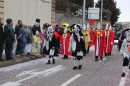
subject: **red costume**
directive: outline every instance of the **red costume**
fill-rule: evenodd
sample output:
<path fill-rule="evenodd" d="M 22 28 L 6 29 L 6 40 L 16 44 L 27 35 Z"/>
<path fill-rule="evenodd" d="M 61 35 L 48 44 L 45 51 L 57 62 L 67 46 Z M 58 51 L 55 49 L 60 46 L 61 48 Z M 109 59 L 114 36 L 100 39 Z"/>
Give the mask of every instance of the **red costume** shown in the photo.
<path fill-rule="evenodd" d="M 61 38 L 62 50 L 61 54 L 66 55 L 71 55 L 71 52 L 68 51 L 70 38 L 70 34 L 66 33 L 64 34 L 63 34 Z"/>
<path fill-rule="evenodd" d="M 111 30 L 110 30 L 112 34 L 112 41 L 114 44 L 114 32 Z M 113 47 L 113 44 L 111 44 L 110 49 L 110 51 L 112 51 Z M 112 52 L 110 52 L 110 53 L 111 53 Z"/>
<path fill-rule="evenodd" d="M 92 46 L 93 40 L 93 30 L 91 29 L 89 30 L 90 36 L 90 43 L 89 41 L 88 46 Z"/>
<path fill-rule="evenodd" d="M 104 53 L 109 54 L 111 53 L 113 42 L 113 32 L 110 30 L 106 31 L 108 30 L 103 31 L 105 32 L 105 36 L 104 47 L 105 45 L 104 49 Z"/>
<path fill-rule="evenodd" d="M 104 42 L 105 38 L 104 31 L 102 30 L 96 30 L 95 32 L 94 30 L 93 42 L 95 46 L 95 56 L 103 56 Z"/>

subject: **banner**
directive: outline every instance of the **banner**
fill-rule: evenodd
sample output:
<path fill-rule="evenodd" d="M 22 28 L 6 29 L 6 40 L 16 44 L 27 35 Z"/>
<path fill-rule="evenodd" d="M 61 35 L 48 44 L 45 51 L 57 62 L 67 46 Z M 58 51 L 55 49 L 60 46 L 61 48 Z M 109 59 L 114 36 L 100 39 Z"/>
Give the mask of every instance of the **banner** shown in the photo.
<path fill-rule="evenodd" d="M 89 25 L 92 26 L 94 25 L 94 19 L 90 19 L 89 21 Z"/>

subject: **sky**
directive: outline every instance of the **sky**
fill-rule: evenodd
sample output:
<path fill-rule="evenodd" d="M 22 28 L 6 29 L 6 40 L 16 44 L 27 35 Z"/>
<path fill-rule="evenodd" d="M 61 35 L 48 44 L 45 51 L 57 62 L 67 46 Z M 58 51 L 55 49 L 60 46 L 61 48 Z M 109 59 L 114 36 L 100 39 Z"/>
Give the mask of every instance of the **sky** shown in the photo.
<path fill-rule="evenodd" d="M 120 8 L 121 12 L 120 16 L 119 17 L 118 22 L 130 22 L 130 0 L 115 0 L 117 3 L 117 7 Z M 99 0 L 94 0 L 94 2 L 97 2 Z"/>

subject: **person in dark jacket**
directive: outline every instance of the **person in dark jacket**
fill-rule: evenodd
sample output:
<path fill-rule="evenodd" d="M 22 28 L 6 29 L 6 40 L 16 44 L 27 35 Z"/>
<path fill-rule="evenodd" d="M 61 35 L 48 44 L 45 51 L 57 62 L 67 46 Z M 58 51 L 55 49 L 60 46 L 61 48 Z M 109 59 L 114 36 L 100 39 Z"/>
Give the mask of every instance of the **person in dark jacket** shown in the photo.
<path fill-rule="evenodd" d="M 6 39 L 6 50 L 5 48 L 6 54 L 6 59 L 7 61 L 12 60 L 14 61 L 13 56 L 12 58 L 13 45 L 15 42 L 15 33 L 13 27 L 12 28 L 13 23 L 12 19 L 7 19 L 7 23 L 5 31 L 6 37 L 5 41 Z"/>
<path fill-rule="evenodd" d="M 4 35 L 3 29 L 2 25 L 3 27 L 2 18 L 0 18 L 0 61 L 4 61 L 2 58 L 3 47 L 4 41 Z"/>
<path fill-rule="evenodd" d="M 18 20 L 18 24 L 15 28 L 16 39 L 17 38 L 18 38 L 20 27 L 21 29 L 23 25 L 22 20 Z M 17 40 L 17 44 L 15 52 L 15 53 L 18 57 L 20 54 L 20 42 L 21 41 Z"/>
<path fill-rule="evenodd" d="M 34 36 L 36 33 L 36 31 L 40 32 L 41 34 L 40 23 L 36 22 L 33 27 L 32 30 Z"/>

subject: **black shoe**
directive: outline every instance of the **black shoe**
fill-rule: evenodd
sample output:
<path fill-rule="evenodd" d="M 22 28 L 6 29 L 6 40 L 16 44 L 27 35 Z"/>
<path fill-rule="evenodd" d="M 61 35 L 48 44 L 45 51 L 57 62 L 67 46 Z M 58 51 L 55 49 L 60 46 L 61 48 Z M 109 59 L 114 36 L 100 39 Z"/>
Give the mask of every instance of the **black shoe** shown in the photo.
<path fill-rule="evenodd" d="M 27 57 L 30 57 L 30 53 L 27 53 Z"/>
<path fill-rule="evenodd" d="M 55 64 L 55 60 L 54 58 L 52 64 Z"/>
<path fill-rule="evenodd" d="M 125 77 L 126 74 L 124 72 L 120 75 L 123 77 Z"/>
<path fill-rule="evenodd" d="M 63 57 L 63 59 L 68 59 L 68 57 Z"/>
<path fill-rule="evenodd" d="M 2 59 L 0 59 L 0 61 L 5 61 Z"/>
<path fill-rule="evenodd" d="M 75 66 L 74 65 L 73 70 L 76 70 L 78 68 Z"/>
<path fill-rule="evenodd" d="M 130 70 L 130 65 L 129 68 Z"/>
<path fill-rule="evenodd" d="M 6 59 L 6 61 L 9 61 L 9 59 Z"/>
<path fill-rule="evenodd" d="M 95 62 L 99 60 L 95 59 L 94 62 L 95 60 Z"/>
<path fill-rule="evenodd" d="M 15 61 L 15 59 L 10 59 L 11 61 Z"/>
<path fill-rule="evenodd" d="M 83 65 L 79 65 L 79 68 L 77 69 L 81 70 L 82 66 Z"/>
<path fill-rule="evenodd" d="M 45 64 L 50 64 L 50 60 L 47 60 L 49 61 Z"/>

